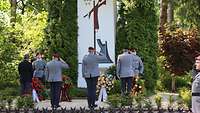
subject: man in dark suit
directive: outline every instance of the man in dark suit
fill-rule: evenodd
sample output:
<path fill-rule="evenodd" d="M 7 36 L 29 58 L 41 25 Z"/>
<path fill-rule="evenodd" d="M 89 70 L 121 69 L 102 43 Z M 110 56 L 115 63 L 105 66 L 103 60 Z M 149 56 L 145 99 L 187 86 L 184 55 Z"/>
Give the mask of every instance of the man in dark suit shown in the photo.
<path fill-rule="evenodd" d="M 19 62 L 18 69 L 20 77 L 21 91 L 21 95 L 27 94 L 31 94 L 31 88 L 32 90 L 31 85 L 31 84 L 33 73 L 32 65 L 29 61 L 29 56 L 27 53 L 24 57 L 24 59 L 20 64 Z"/>

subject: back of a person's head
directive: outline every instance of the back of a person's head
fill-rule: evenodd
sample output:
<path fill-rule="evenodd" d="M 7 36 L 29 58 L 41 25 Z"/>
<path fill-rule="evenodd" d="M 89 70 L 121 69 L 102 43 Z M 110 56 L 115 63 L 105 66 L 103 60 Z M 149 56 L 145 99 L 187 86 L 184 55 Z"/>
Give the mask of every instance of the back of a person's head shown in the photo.
<path fill-rule="evenodd" d="M 93 52 L 94 50 L 94 48 L 90 46 L 89 48 L 88 46 L 88 52 Z"/>
<path fill-rule="evenodd" d="M 134 52 L 136 52 L 136 48 L 132 47 L 133 48 L 129 48 L 129 51 Z"/>
<path fill-rule="evenodd" d="M 124 48 L 123 51 L 124 52 L 128 52 L 128 48 Z"/>
<path fill-rule="evenodd" d="M 28 60 L 29 58 L 29 54 L 25 54 L 24 57 L 25 60 Z"/>
<path fill-rule="evenodd" d="M 90 46 L 89 48 L 88 46 L 88 50 L 94 50 L 94 48 Z"/>
<path fill-rule="evenodd" d="M 36 55 L 36 56 L 41 55 L 43 54 L 41 52 L 37 52 Z"/>
<path fill-rule="evenodd" d="M 51 55 L 55 58 L 60 58 L 60 56 L 58 52 L 55 52 Z"/>

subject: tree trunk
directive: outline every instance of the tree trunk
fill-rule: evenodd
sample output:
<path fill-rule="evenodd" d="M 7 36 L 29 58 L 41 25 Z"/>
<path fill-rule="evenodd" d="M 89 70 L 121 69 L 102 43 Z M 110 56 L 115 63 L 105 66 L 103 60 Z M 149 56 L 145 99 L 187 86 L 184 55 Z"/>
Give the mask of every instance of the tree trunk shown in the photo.
<path fill-rule="evenodd" d="M 20 0 L 22 5 L 21 10 L 21 14 L 24 15 L 25 11 L 25 6 L 26 6 L 24 2 L 24 0 Z"/>
<path fill-rule="evenodd" d="M 173 11 L 173 0 L 168 0 L 167 14 L 167 21 L 170 25 L 173 21 L 174 14 Z M 175 92 L 176 90 L 176 78 L 174 74 L 172 76 L 172 85 L 171 83 L 172 87 L 171 85 L 172 89 L 172 92 Z"/>
<path fill-rule="evenodd" d="M 17 4 L 17 0 L 10 0 L 11 8 L 11 16 L 10 23 L 13 24 L 14 27 L 16 20 L 16 14 Z"/>
<path fill-rule="evenodd" d="M 172 85 L 171 83 L 172 87 L 172 92 L 174 93 L 176 90 L 176 79 L 175 75 L 172 75 Z"/>
<path fill-rule="evenodd" d="M 167 5 L 167 0 L 160 0 L 160 22 L 159 23 L 160 27 L 160 31 L 161 33 L 164 29 L 164 25 L 167 21 L 167 7 L 168 3 Z"/>
<path fill-rule="evenodd" d="M 171 24 L 174 18 L 173 5 L 173 0 L 169 0 L 168 3 L 167 16 L 167 22 Z"/>

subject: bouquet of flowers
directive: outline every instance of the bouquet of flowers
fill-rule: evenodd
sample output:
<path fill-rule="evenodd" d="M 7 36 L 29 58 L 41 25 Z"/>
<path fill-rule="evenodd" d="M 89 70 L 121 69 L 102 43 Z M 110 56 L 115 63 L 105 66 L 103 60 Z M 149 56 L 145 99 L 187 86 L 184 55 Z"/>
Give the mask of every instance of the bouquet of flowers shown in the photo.
<path fill-rule="evenodd" d="M 133 87 L 132 88 L 131 95 L 134 96 L 135 96 L 142 93 L 144 89 L 144 80 L 137 78 L 139 77 L 134 77 L 133 80 L 132 85 Z"/>

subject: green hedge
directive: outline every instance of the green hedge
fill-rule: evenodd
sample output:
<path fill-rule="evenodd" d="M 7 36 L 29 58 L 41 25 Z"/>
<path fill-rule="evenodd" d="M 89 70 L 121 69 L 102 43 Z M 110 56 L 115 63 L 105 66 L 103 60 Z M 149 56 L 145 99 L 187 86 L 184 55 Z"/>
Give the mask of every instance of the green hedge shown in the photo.
<path fill-rule="evenodd" d="M 61 1 L 57 0 L 48 0 L 48 24 L 45 30 L 46 34 L 43 47 L 42 49 L 47 53 L 44 53 L 48 56 L 49 60 L 51 57 L 50 55 L 55 51 L 59 52 L 62 58 L 70 65 L 70 69 L 64 73 L 69 76 L 72 78 L 73 83 L 76 83 L 77 77 L 77 63 L 78 65 L 77 56 L 77 29 L 78 31 L 77 22 L 77 1 L 75 0 L 65 0 Z"/>
<path fill-rule="evenodd" d="M 149 0 L 134 0 L 135 4 L 130 3 L 133 1 L 127 2 L 129 1 L 123 2 L 126 0 L 121 0 L 123 1 L 119 1 L 121 5 L 120 6 L 119 14 L 120 16 L 117 26 L 116 54 L 119 54 L 124 47 L 134 47 L 138 49 L 137 53 L 143 60 L 145 69 L 144 71 L 145 87 L 149 90 L 153 91 L 156 83 L 156 79 L 158 78 L 157 67 L 157 61 L 156 63 L 158 48 L 158 41 L 157 30 L 158 18 L 156 14 L 155 5 L 155 1 Z"/>

